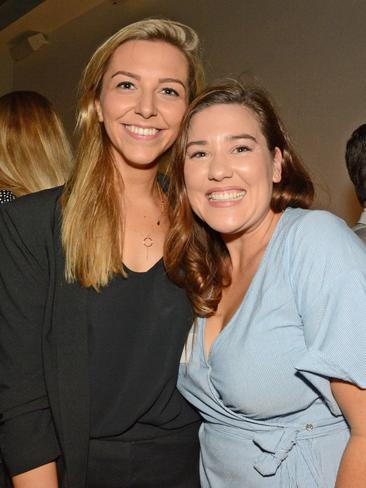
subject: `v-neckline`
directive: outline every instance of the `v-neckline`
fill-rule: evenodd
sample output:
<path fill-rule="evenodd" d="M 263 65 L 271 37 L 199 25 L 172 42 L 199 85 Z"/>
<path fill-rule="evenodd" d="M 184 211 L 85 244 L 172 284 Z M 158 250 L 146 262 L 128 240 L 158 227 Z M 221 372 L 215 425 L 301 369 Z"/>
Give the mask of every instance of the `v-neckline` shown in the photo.
<path fill-rule="evenodd" d="M 210 360 L 213 349 L 226 330 L 231 328 L 232 323 L 235 321 L 236 317 L 247 301 L 250 294 L 251 294 L 254 287 L 254 283 L 258 280 L 258 277 L 268 258 L 269 251 L 273 244 L 274 239 L 282 226 L 283 220 L 284 222 L 284 217 L 288 209 L 285 210 L 278 221 L 277 224 L 264 252 L 262 258 L 245 294 L 242 300 L 237 308 L 223 329 L 220 331 L 212 342 L 210 347 L 208 351 L 206 351 L 205 344 L 205 333 L 207 318 L 202 318 L 201 337 L 201 349 L 204 361 L 206 366 L 210 366 Z"/>

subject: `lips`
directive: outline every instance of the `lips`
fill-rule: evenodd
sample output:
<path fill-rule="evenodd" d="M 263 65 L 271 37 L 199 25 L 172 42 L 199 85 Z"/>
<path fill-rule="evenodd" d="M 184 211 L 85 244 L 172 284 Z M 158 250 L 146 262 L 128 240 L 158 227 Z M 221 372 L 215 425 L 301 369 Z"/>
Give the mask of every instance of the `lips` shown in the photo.
<path fill-rule="evenodd" d="M 236 201 L 241 199 L 245 196 L 246 192 L 245 190 L 227 190 L 223 191 L 212 191 L 207 194 L 208 200 L 211 201 L 227 202 L 232 201 Z"/>
<path fill-rule="evenodd" d="M 133 125 L 126 125 L 125 123 L 125 128 L 130 132 L 133 134 L 140 136 L 154 136 L 161 130 L 153 127 L 141 127 Z"/>

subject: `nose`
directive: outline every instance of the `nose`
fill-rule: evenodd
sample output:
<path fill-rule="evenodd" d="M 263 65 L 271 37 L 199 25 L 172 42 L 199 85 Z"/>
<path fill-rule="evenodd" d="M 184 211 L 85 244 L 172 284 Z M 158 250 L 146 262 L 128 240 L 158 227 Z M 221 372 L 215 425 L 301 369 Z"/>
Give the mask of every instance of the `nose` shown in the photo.
<path fill-rule="evenodd" d="M 210 180 L 221 181 L 226 178 L 231 178 L 233 174 L 232 167 L 229 161 L 224 154 L 215 154 L 212 158 L 209 165 L 208 172 L 208 179 Z"/>
<path fill-rule="evenodd" d="M 148 90 L 143 90 L 145 91 L 141 91 L 140 95 L 136 103 L 135 112 L 140 115 L 144 118 L 147 119 L 151 117 L 156 116 L 157 112 L 154 93 Z"/>

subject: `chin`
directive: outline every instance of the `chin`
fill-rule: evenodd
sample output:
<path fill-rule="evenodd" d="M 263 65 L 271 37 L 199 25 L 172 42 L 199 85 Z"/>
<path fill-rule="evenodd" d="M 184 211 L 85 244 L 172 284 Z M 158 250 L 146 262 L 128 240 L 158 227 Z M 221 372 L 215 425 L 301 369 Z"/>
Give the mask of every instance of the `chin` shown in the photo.
<path fill-rule="evenodd" d="M 136 153 L 130 156 L 133 156 L 129 158 L 128 155 L 125 155 L 125 160 L 130 166 L 140 168 L 147 168 L 155 166 L 158 162 L 162 154 L 151 154 L 147 155 L 145 154 L 140 156 L 140 158 Z"/>

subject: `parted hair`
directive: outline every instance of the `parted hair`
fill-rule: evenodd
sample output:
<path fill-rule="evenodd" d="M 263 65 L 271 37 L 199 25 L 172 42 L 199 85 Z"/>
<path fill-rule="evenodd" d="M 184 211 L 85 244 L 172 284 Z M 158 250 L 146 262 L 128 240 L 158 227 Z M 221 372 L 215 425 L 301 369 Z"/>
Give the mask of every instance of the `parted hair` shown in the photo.
<path fill-rule="evenodd" d="M 72 163 L 71 149 L 61 121 L 49 100 L 39 93 L 32 91 L 14 91 L 0 97 L 0 189 L 9 189 L 15 196 L 19 196 L 64 184 L 70 172 Z"/>
<path fill-rule="evenodd" d="M 209 316 L 216 311 L 224 287 L 230 284 L 230 264 L 228 252 L 219 234 L 210 228 L 193 213 L 189 204 L 184 178 L 184 167 L 190 124 L 194 115 L 214 105 L 227 104 L 237 104 L 250 109 L 257 119 L 270 151 L 274 151 L 276 147 L 280 149 L 283 157 L 282 164 L 282 177 L 280 182 L 274 184 L 270 207 L 276 214 L 290 207 L 308 208 L 313 201 L 314 189 L 311 179 L 294 150 L 287 132 L 268 94 L 261 88 L 254 86 L 247 86 L 235 80 L 228 80 L 203 91 L 190 105 L 183 120 L 175 147 L 170 175 L 169 196 L 169 207 L 171 227 L 167 237 L 164 254 L 165 263 L 168 274 L 179 286 L 184 286 L 193 304 L 195 312 L 198 316 Z"/>
<path fill-rule="evenodd" d="M 366 202 L 366 124 L 363 124 L 356 129 L 355 129 L 347 143 L 345 156 L 348 172 L 351 180 L 354 185 L 357 197 L 361 205 L 364 206 Z"/>
<path fill-rule="evenodd" d="M 115 274 L 123 273 L 123 183 L 122 178 L 116 169 L 111 155 L 110 142 L 103 126 L 98 120 L 95 104 L 100 95 L 103 77 L 108 67 L 109 60 L 117 48 L 126 41 L 135 40 L 163 41 L 175 46 L 184 54 L 188 62 L 189 101 L 203 88 L 204 78 L 201 62 L 199 40 L 194 30 L 180 23 L 164 19 L 147 19 L 126 26 L 104 42 L 96 51 L 85 68 L 80 84 L 80 97 L 77 126 L 80 134 L 80 141 L 77 151 L 75 168 L 62 196 L 63 219 L 62 226 L 62 241 L 66 259 L 65 278 L 70 282 L 76 281 L 86 287 L 92 287 L 97 290 L 106 285 Z"/>

